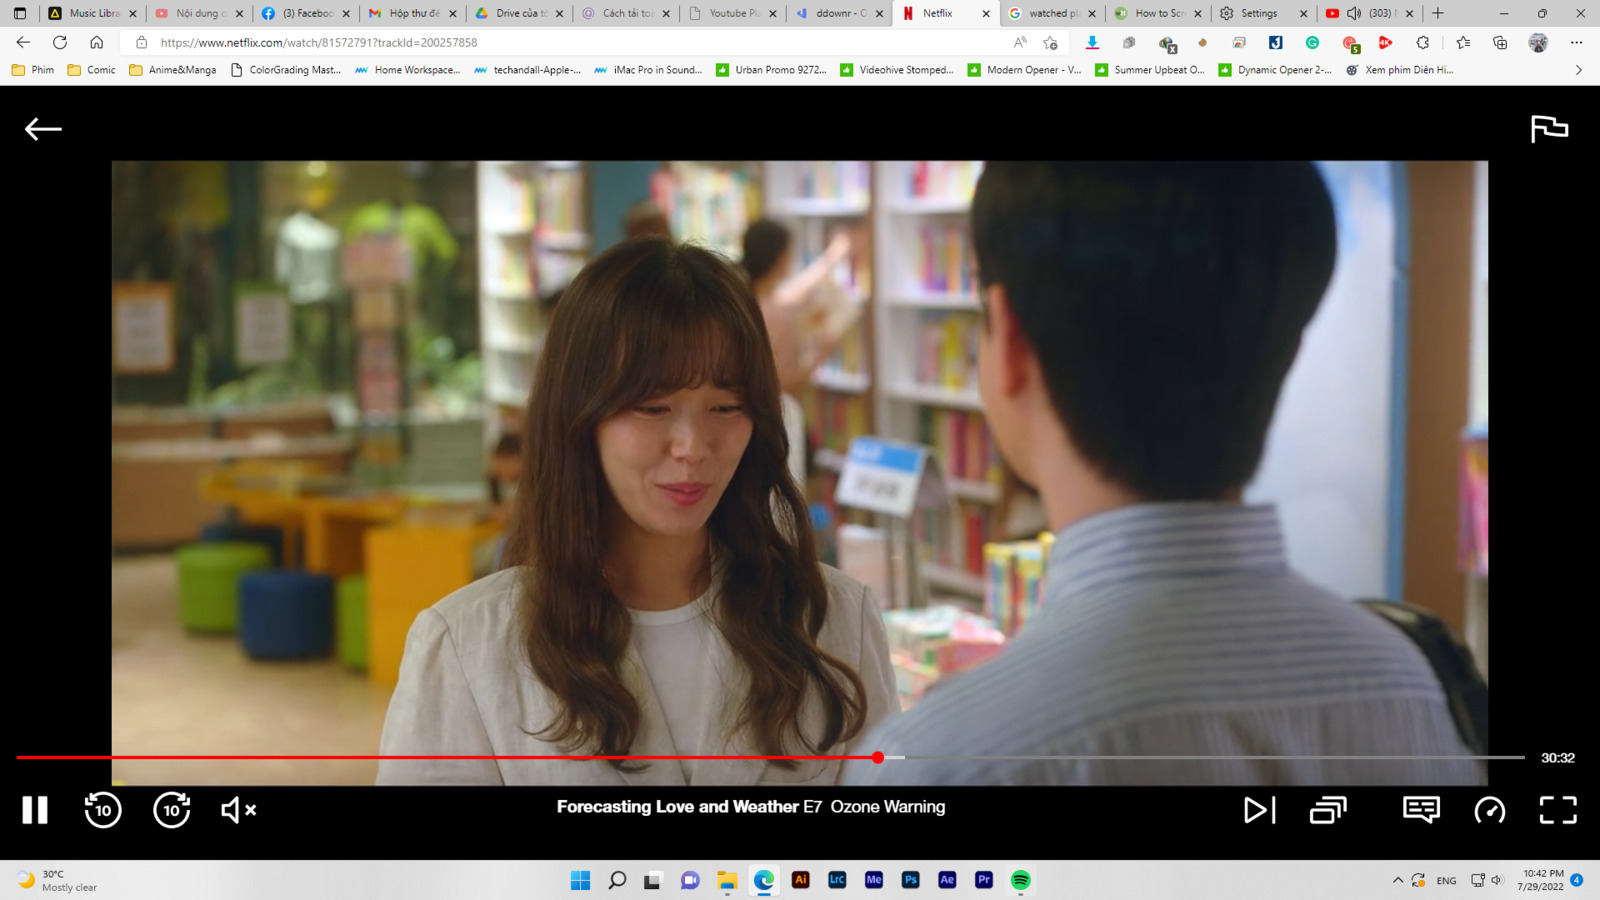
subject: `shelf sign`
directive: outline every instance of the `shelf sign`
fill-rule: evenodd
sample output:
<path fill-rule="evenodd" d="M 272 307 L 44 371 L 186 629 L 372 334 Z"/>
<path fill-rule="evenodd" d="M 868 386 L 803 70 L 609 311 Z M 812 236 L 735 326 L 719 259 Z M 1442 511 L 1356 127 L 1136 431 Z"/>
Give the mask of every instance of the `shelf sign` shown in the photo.
<path fill-rule="evenodd" d="M 254 285 L 241 285 L 237 293 L 235 350 L 238 365 L 243 368 L 287 362 L 292 356 L 292 331 L 289 299 L 282 290 Z"/>
<path fill-rule="evenodd" d="M 176 322 L 173 286 L 168 282 L 145 282 L 141 283 L 114 283 L 112 287 L 113 321 L 113 369 L 120 374 L 158 374 L 171 372 L 176 366 Z"/>
<path fill-rule="evenodd" d="M 839 505 L 906 519 L 919 510 L 945 506 L 949 499 L 938 466 L 930 464 L 930 451 L 927 447 L 870 437 L 859 437 L 854 440 L 842 467 L 836 499 Z"/>

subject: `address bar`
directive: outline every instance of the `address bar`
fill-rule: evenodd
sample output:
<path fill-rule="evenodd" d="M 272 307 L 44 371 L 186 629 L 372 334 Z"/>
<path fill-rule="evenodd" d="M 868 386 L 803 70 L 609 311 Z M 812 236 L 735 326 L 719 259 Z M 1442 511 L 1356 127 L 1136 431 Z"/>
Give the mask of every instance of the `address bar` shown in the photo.
<path fill-rule="evenodd" d="M 819 53 L 831 56 L 964 56 L 973 53 L 1065 57 L 1071 42 L 1065 29 L 1048 32 L 1059 49 L 1047 50 L 1043 30 L 1022 49 L 1015 46 L 1019 31 L 816 28 L 577 28 L 523 28 L 443 30 L 206 29 L 202 30 L 126 29 L 120 32 L 120 50 L 126 56 L 194 55 L 233 56 L 244 54 L 267 57 L 400 55 L 411 56 L 443 56 L 467 53 L 488 56 L 666 55 L 785 56 Z"/>

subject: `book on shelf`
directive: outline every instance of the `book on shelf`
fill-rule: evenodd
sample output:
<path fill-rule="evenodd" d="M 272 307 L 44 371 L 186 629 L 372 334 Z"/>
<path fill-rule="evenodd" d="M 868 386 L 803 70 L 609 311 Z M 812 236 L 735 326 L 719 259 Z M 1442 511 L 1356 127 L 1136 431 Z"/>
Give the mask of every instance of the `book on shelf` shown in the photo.
<path fill-rule="evenodd" d="M 818 371 L 830 376 L 834 376 L 853 381 L 870 381 L 870 365 L 866 354 L 865 341 L 858 329 L 848 330 L 828 358 L 819 365 Z"/>
<path fill-rule="evenodd" d="M 919 314 L 918 348 L 915 377 L 918 384 L 969 392 L 976 389 L 976 361 L 979 321 L 977 314 L 966 312 L 925 311 Z"/>
<path fill-rule="evenodd" d="M 924 561 L 975 576 L 982 575 L 983 547 L 990 533 L 992 511 L 984 506 L 959 500 L 952 510 L 929 510 L 917 515 L 914 521 L 914 533 L 921 557 Z"/>
<path fill-rule="evenodd" d="M 1460 559 L 1462 570 L 1484 578 L 1488 577 L 1488 450 L 1487 429 L 1481 436 L 1469 431 L 1463 443 L 1461 470 Z"/>
<path fill-rule="evenodd" d="M 702 241 L 734 258 L 741 254 L 743 237 L 750 220 L 754 186 L 751 180 L 743 171 L 696 164 L 675 164 L 672 168 L 659 171 L 652 175 L 652 199 L 668 218 L 673 237 L 680 241 Z"/>
<path fill-rule="evenodd" d="M 984 163 L 978 161 L 919 161 L 910 166 L 908 182 L 905 186 L 909 196 L 920 199 L 943 199 L 967 203 L 971 200 Z"/>
<path fill-rule="evenodd" d="M 584 185 L 582 170 L 564 168 L 547 170 L 541 176 L 538 230 L 542 233 L 553 233 L 566 235 L 583 233 L 586 229 L 582 214 L 584 203 Z"/>
<path fill-rule="evenodd" d="M 484 215 L 492 230 L 498 230 L 503 232 L 530 231 L 535 227 L 536 218 L 533 184 L 528 177 L 502 169 L 497 184 L 491 179 L 492 188 L 486 192 L 489 198 Z"/>
<path fill-rule="evenodd" d="M 839 393 L 814 388 L 808 392 L 804 403 L 808 434 L 812 446 L 846 454 L 853 438 L 870 433 L 870 410 L 866 396 Z"/>
<path fill-rule="evenodd" d="M 984 609 L 986 617 L 1008 638 L 1013 637 L 1038 611 L 1043 601 L 1048 562 L 1054 536 L 1046 531 L 1033 540 L 988 543 L 983 548 Z"/>
<path fill-rule="evenodd" d="M 795 186 L 796 197 L 802 199 L 832 200 L 850 204 L 864 204 L 870 196 L 870 163 L 862 161 L 823 161 L 799 163 L 797 167 Z"/>
<path fill-rule="evenodd" d="M 969 412 L 922 406 L 918 411 L 918 443 L 931 447 L 951 478 L 986 483 L 999 487 L 1003 480 L 1003 465 L 992 439 L 986 422 L 980 413 Z"/>
<path fill-rule="evenodd" d="M 970 246 L 965 227 L 954 224 L 925 223 L 919 227 L 916 266 L 922 291 L 933 294 L 968 294 L 972 292 L 971 273 L 972 269 Z"/>

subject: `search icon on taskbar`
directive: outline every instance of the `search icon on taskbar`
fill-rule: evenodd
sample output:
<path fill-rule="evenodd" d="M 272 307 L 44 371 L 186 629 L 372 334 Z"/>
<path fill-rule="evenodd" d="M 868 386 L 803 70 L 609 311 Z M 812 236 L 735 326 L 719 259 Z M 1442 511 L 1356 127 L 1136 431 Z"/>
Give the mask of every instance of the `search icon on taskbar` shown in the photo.
<path fill-rule="evenodd" d="M 626 885 L 626 876 L 624 872 L 618 870 L 612 872 L 610 878 L 610 884 L 608 890 Z"/>

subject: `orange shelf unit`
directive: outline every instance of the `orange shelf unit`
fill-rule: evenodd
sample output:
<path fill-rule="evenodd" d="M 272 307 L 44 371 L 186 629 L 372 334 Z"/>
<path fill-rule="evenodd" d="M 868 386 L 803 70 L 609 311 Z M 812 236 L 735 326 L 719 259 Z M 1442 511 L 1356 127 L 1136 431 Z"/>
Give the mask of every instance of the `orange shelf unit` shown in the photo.
<path fill-rule="evenodd" d="M 493 523 L 466 525 L 425 525 L 404 523 L 370 528 L 365 535 L 368 594 L 369 677 L 375 683 L 390 687 L 396 685 L 407 634 L 419 614 L 451 593 L 489 573 L 501 527 Z"/>

